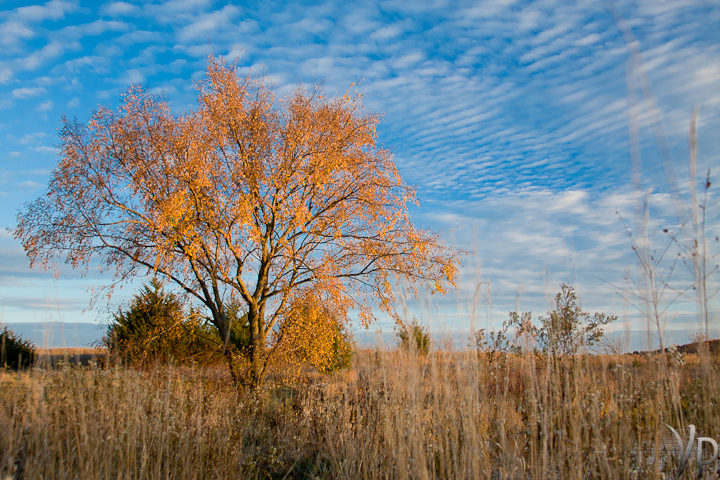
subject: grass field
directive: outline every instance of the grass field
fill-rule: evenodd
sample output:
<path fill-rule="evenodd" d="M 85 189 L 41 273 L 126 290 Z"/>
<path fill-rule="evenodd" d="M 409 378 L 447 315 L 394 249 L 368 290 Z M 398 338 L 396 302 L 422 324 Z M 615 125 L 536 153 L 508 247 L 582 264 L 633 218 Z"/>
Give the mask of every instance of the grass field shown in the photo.
<path fill-rule="evenodd" d="M 352 369 L 330 376 L 311 375 L 288 386 L 271 382 L 260 395 L 237 391 L 224 367 L 158 367 L 140 371 L 118 367 L 76 366 L 0 373 L 0 472 L 7 478 L 48 479 L 157 478 L 420 478 L 666 478 L 676 468 L 677 458 L 661 448 L 671 433 L 664 422 L 680 430 L 693 423 L 701 436 L 720 438 L 720 383 L 717 378 L 718 358 L 701 354 L 680 353 L 550 358 L 529 354 L 492 357 L 474 352 L 435 351 L 421 358 L 396 351 L 359 351 Z M 714 474 L 715 464 L 704 473 Z"/>

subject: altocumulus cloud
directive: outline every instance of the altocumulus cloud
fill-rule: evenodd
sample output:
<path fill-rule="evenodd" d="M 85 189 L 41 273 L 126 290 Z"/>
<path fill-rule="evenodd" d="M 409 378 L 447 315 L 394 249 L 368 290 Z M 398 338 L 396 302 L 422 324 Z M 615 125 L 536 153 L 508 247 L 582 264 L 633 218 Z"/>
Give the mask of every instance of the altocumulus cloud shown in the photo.
<path fill-rule="evenodd" d="M 42 87 L 36 87 L 32 88 L 28 87 L 22 87 L 20 88 L 13 89 L 12 94 L 13 98 L 20 99 L 24 99 L 40 95 L 46 93 L 46 89 Z"/>
<path fill-rule="evenodd" d="M 536 311 L 544 311 L 560 280 L 575 283 L 591 308 L 610 310 L 618 300 L 606 282 L 622 283 L 632 259 L 616 209 L 633 221 L 634 195 L 631 188 L 628 131 L 628 48 L 603 3 L 589 0 L 495 0 L 475 2 L 316 2 L 308 5 L 264 1 L 254 5 L 205 1 L 111 2 L 90 5 L 54 0 L 0 11 L 0 108 L 4 108 L 0 131 L 2 167 L 14 176 L 1 187 L 7 194 L 0 215 L 3 225 L 12 226 L 17 209 L 38 194 L 18 187 L 22 181 L 44 182 L 48 179 L 15 172 L 52 168 L 56 161 L 57 115 L 70 111 L 85 120 L 96 103 L 118 105 L 118 96 L 129 83 L 141 84 L 166 95 L 176 113 L 192 109 L 196 98 L 190 81 L 201 79 L 209 52 L 237 61 L 241 72 L 253 71 L 269 76 L 281 95 L 300 83 L 323 82 L 328 95 L 342 94 L 355 82 L 369 110 L 385 113 L 378 138 L 392 152 L 404 178 L 418 190 L 422 208 L 412 212 L 423 226 L 452 230 L 457 244 L 478 253 L 467 261 L 460 297 L 474 290 L 475 264 L 481 264 L 482 279 L 490 278 L 498 311 L 513 308 L 519 283 L 522 289 L 521 302 Z M 687 129 L 693 105 L 700 105 L 698 173 L 720 164 L 718 132 L 720 125 L 720 7 L 702 0 L 616 3 L 638 39 L 684 197 L 687 203 Z M 651 188 L 653 228 L 676 225 L 654 139 L 641 97 L 639 127 L 643 193 Z M 57 284 L 90 287 L 103 276 L 84 283 L 65 269 Z M 0 237 L 0 250 L 23 261 L 15 240 Z M 454 299 L 435 299 L 446 317 L 459 309 Z M 46 291 L 51 283 L 38 274 L 27 279 Z M 639 95 L 638 80 L 630 75 L 630 88 Z M 69 319 L 80 312 L 63 309 Z"/>

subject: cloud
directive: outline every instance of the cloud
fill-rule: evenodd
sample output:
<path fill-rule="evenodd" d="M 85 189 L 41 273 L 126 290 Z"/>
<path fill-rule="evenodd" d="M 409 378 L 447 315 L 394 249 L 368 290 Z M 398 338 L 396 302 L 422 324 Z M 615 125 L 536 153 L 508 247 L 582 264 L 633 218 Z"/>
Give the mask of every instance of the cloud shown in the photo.
<path fill-rule="evenodd" d="M 397 37 L 403 33 L 403 29 L 400 25 L 394 24 L 396 25 L 391 25 L 380 28 L 371 34 L 370 37 L 371 39 L 383 41 L 392 39 Z"/>
<path fill-rule="evenodd" d="M 37 169 L 13 171 L 13 175 L 20 175 L 41 176 L 47 176 L 52 172 L 48 169 L 40 168 Z"/>
<path fill-rule="evenodd" d="M 3 66 L 1 62 L 0 64 L 0 84 L 5 84 L 9 82 L 13 77 L 13 72 L 10 68 L 4 67 Z"/>
<path fill-rule="evenodd" d="M 13 307 L 26 312 L 28 311 L 39 310 L 43 312 L 48 311 L 61 311 L 68 310 L 81 311 L 87 308 L 87 300 L 83 299 L 69 299 L 65 298 L 61 299 L 40 299 L 33 297 L 4 297 L 0 299 L 0 305 L 7 307 Z"/>
<path fill-rule="evenodd" d="M 523 311 L 546 312 L 561 282 L 576 286 L 586 311 L 620 312 L 615 303 L 622 304 L 621 292 L 609 283 L 623 288 L 628 266 L 634 276 L 635 256 L 616 209 L 630 216 L 633 209 L 633 195 L 629 192 L 617 192 L 598 195 L 590 190 L 568 190 L 560 193 L 547 190 L 520 194 L 487 195 L 483 200 L 449 202 L 441 207 L 434 205 L 412 212 L 416 224 L 438 228 L 445 232 L 455 232 L 444 238 L 457 247 L 474 253 L 463 261 L 459 290 L 447 298 L 435 297 L 429 300 L 443 312 L 452 312 L 454 307 L 467 313 L 479 281 L 492 284 L 491 305 L 497 316 L 485 320 L 497 326 L 507 312 L 515 309 L 516 293 L 520 287 L 520 307 Z M 671 252 L 659 269 L 665 269 L 671 264 L 678 249 L 662 231 L 663 227 L 674 225 L 672 204 L 667 194 L 653 194 L 651 200 L 650 227 L 652 248 L 661 251 L 669 245 Z M 676 285 L 688 285 L 693 282 L 687 272 L 680 268 L 672 274 Z M 634 313 L 629 318 L 633 329 L 642 329 L 642 323 Z M 467 322 L 467 315 L 460 314 L 455 322 Z M 412 309 L 417 312 L 423 307 L 413 302 Z"/>
<path fill-rule="evenodd" d="M 155 95 L 160 95 L 165 96 L 172 95 L 177 93 L 177 89 L 172 85 L 167 85 L 162 87 L 156 87 L 148 90 L 148 93 Z"/>
<path fill-rule="evenodd" d="M 26 56 L 21 56 L 14 59 L 11 65 L 11 68 L 7 68 L 7 78 L 10 79 L 17 72 L 21 71 L 34 70 L 38 68 L 46 62 L 61 56 L 66 51 L 81 48 L 80 44 L 76 42 L 65 43 L 56 41 L 51 41 L 41 48 Z"/>
<path fill-rule="evenodd" d="M 109 72 L 108 67 L 109 60 L 107 57 L 99 56 L 85 56 L 66 61 L 62 65 L 62 69 L 63 69 L 71 73 L 76 73 L 81 72 L 84 70 L 89 70 L 99 74 L 105 74 Z"/>
<path fill-rule="evenodd" d="M 83 89 L 83 85 L 76 79 L 78 78 L 73 78 L 70 83 L 71 84 L 66 87 L 67 90 L 74 90 L 78 91 Z"/>
<path fill-rule="evenodd" d="M 220 10 L 207 14 L 196 17 L 193 22 L 179 29 L 177 33 L 177 37 L 179 41 L 185 43 L 196 40 L 212 41 L 213 36 L 217 35 L 233 23 L 233 19 L 240 14 L 240 9 L 231 5 L 227 5 Z"/>
<path fill-rule="evenodd" d="M 0 25 L 0 45 L 6 46 L 14 46 L 24 40 L 32 38 L 35 36 L 35 32 L 27 26 L 18 22 L 6 22 Z"/>
<path fill-rule="evenodd" d="M 171 0 L 163 3 L 152 5 L 146 5 L 144 9 L 144 14 L 149 15 L 161 24 L 166 25 L 180 22 L 188 16 L 205 10 L 212 4 L 212 0 Z"/>
<path fill-rule="evenodd" d="M 73 25 L 65 27 L 57 32 L 57 36 L 64 39 L 66 41 L 73 41 L 88 36 L 96 36 L 104 34 L 108 32 L 123 32 L 129 30 L 129 26 L 126 22 L 116 21 L 96 20 L 92 22 L 80 25 Z"/>
<path fill-rule="evenodd" d="M 40 139 L 45 138 L 49 135 L 44 132 L 34 132 L 36 133 L 27 134 L 20 138 L 17 142 L 18 144 L 25 145 L 36 143 Z"/>
<path fill-rule="evenodd" d="M 40 188 L 44 185 L 43 184 L 36 182 L 28 180 L 17 183 L 17 187 L 22 189 L 35 190 Z"/>
<path fill-rule="evenodd" d="M 73 11 L 76 7 L 72 3 L 63 1 L 52 0 L 42 5 L 36 5 L 20 7 L 9 11 L 3 12 L 7 20 L 6 22 L 0 24 L 0 45 L 9 48 L 13 51 L 17 50 L 22 42 L 36 37 L 38 33 L 29 24 L 38 24 L 46 20 L 58 20 L 64 17 L 66 13 Z"/>
<path fill-rule="evenodd" d="M 100 10 L 101 14 L 112 16 L 137 16 L 141 14 L 141 10 L 138 6 L 125 2 L 114 2 L 103 5 Z"/>
<path fill-rule="evenodd" d="M 144 30 L 135 30 L 124 34 L 117 38 L 115 41 L 118 44 L 126 47 L 130 45 L 149 43 L 161 43 L 164 35 L 160 32 L 156 32 Z"/>
<path fill-rule="evenodd" d="M 56 155 L 60 152 L 59 151 L 56 147 L 40 146 L 38 147 L 34 147 L 33 150 L 40 153 L 48 153 Z"/>
<path fill-rule="evenodd" d="M 301 31 L 316 35 L 320 35 L 332 29 L 332 22 L 326 19 L 308 18 L 304 18 L 287 26 L 294 32 L 297 31 Z"/>
<path fill-rule="evenodd" d="M 593 33 L 591 34 L 586 36 L 576 41 L 575 44 L 579 46 L 584 46 L 593 44 L 598 42 L 601 41 L 601 36 L 597 33 Z"/>
<path fill-rule="evenodd" d="M 52 109 L 54 105 L 54 103 L 51 99 L 47 101 L 40 104 L 36 107 L 36 110 L 42 112 L 46 112 Z"/>
<path fill-rule="evenodd" d="M 125 72 L 119 80 L 118 80 L 120 84 L 127 85 L 137 85 L 145 83 L 146 78 L 145 74 L 139 69 L 130 69 Z"/>
<path fill-rule="evenodd" d="M 77 107 L 80 103 L 80 99 L 78 97 L 74 97 L 74 98 L 68 101 L 67 103 L 67 107 L 69 108 L 73 108 Z"/>
<path fill-rule="evenodd" d="M 36 5 L 21 7 L 9 12 L 9 17 L 18 20 L 37 23 L 47 20 L 58 20 L 62 18 L 68 13 L 72 12 L 77 8 L 75 4 L 67 1 L 57 0 L 51 0 L 42 5 Z"/>
<path fill-rule="evenodd" d="M 47 76 L 43 76 L 35 78 L 34 82 L 41 86 L 50 86 L 54 83 L 53 79 Z"/>
<path fill-rule="evenodd" d="M 31 87 L 23 87 L 12 90 L 12 94 L 13 98 L 20 99 L 24 99 L 29 98 L 35 96 L 41 95 L 47 92 L 45 88 L 39 87 L 29 88 Z"/>

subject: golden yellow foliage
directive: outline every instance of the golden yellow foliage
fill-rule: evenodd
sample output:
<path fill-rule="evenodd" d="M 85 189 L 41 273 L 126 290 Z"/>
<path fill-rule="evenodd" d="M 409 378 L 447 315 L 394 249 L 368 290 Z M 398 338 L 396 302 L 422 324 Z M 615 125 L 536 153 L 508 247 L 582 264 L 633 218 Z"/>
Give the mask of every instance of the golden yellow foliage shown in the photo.
<path fill-rule="evenodd" d="M 273 363 L 281 365 L 285 368 L 286 373 L 292 373 L 288 370 L 295 366 L 295 370 L 298 374 L 304 365 L 311 365 L 321 372 L 331 370 L 338 361 L 338 356 L 351 354 L 345 350 L 351 348 L 345 331 L 347 319 L 346 312 L 340 310 L 332 302 L 332 298 L 325 298 L 318 292 L 304 292 L 304 296 L 296 298 L 293 302 L 289 313 L 273 333 L 273 343 L 277 349 Z"/>
<path fill-rule="evenodd" d="M 175 283 L 190 297 L 207 308 L 208 317 L 225 340 L 231 327 L 226 308 L 230 302 L 242 302 L 247 309 L 251 343 L 251 384 L 261 383 L 279 324 L 290 315 L 299 290 L 320 292 L 343 312 L 355 307 L 364 326 L 373 321 L 372 303 L 394 317 L 392 283 L 403 276 L 414 294 L 418 286 L 442 293 L 455 281 L 459 253 L 447 247 L 435 233 L 413 227 L 406 204 L 416 202 L 414 190 L 403 182 L 389 152 L 376 144 L 379 116 L 364 111 L 360 94 L 328 99 L 319 88 L 298 88 L 289 96 L 278 99 L 262 77 L 236 75 L 235 67 L 211 56 L 205 81 L 198 83 L 198 109 L 174 116 L 164 101 L 137 87 L 129 88 L 118 111 L 102 107 L 93 114 L 87 126 L 64 118 L 60 138 L 61 160 L 52 175 L 48 191 L 19 214 L 15 237 L 20 239 L 33 265 L 52 266 L 59 258 L 75 267 L 87 267 L 99 257 L 101 268 L 112 270 L 118 283 L 149 272 Z M 234 355 L 229 343 L 225 352 L 232 369 Z"/>

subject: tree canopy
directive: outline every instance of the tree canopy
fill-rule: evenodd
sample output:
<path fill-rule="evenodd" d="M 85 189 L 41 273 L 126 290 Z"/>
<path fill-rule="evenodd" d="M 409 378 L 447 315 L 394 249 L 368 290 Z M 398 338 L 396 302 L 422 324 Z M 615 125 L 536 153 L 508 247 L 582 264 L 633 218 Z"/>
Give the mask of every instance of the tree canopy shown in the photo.
<path fill-rule="evenodd" d="M 205 79 L 197 84 L 197 108 L 181 115 L 172 114 L 165 100 L 137 87 L 130 87 L 117 110 L 99 106 L 86 125 L 64 117 L 60 135 L 61 160 L 52 174 L 46 194 L 24 207 L 13 235 L 21 240 L 32 265 L 54 266 L 59 259 L 75 267 L 86 268 L 94 261 L 115 274 L 115 284 L 149 273 L 170 281 L 207 308 L 208 317 L 227 344 L 226 355 L 232 366 L 234 354 L 229 343 L 228 303 L 239 300 L 246 307 L 252 346 L 249 376 L 255 384 L 261 381 L 277 330 L 295 305 L 310 297 L 321 298 L 344 318 L 350 309 L 358 309 L 360 321 L 366 326 L 373 320 L 373 303 L 395 318 L 392 282 L 403 276 L 415 294 L 419 286 L 443 294 L 453 284 L 458 269 L 458 252 L 447 247 L 434 232 L 414 227 L 406 206 L 416 201 L 415 191 L 402 180 L 390 152 L 377 144 L 378 115 L 365 112 L 359 93 L 328 99 L 320 87 L 300 88 L 280 99 L 264 78 L 250 74 L 238 77 L 235 66 L 210 56 Z"/>

